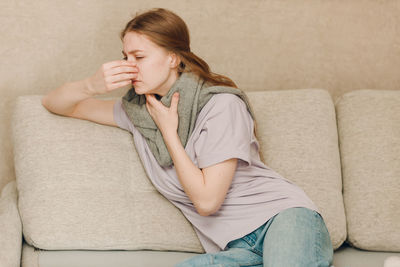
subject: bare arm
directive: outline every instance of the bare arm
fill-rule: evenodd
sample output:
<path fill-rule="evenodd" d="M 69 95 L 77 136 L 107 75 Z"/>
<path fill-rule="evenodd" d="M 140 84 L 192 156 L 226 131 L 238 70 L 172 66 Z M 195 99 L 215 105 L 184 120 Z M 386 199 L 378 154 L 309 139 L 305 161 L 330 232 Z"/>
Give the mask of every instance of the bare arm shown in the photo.
<path fill-rule="evenodd" d="M 72 113 L 77 103 L 81 101 L 95 95 L 89 91 L 86 86 L 84 80 L 80 81 L 67 83 L 56 89 L 51 91 L 46 95 L 42 99 L 42 104 L 50 111 L 57 114 L 67 116 Z"/>
<path fill-rule="evenodd" d="M 208 216 L 218 211 L 224 201 L 232 181 L 237 165 L 237 158 L 232 158 L 206 168 L 200 169 L 196 166 L 193 163 L 186 153 L 177 133 L 169 136 L 165 136 L 166 145 L 173 161 L 179 180 L 183 187 L 185 192 L 194 204 L 198 213 L 203 216 Z"/>
<path fill-rule="evenodd" d="M 113 106 L 116 100 L 101 100 L 94 98 L 94 96 L 107 93 L 111 91 L 129 84 L 137 75 L 137 69 L 135 65 L 127 61 L 121 60 L 104 63 L 97 72 L 92 76 L 88 77 L 83 80 L 67 83 L 58 88 L 51 91 L 42 98 L 42 105 L 50 111 L 60 115 L 84 119 L 108 125 L 116 126 L 113 117 Z"/>

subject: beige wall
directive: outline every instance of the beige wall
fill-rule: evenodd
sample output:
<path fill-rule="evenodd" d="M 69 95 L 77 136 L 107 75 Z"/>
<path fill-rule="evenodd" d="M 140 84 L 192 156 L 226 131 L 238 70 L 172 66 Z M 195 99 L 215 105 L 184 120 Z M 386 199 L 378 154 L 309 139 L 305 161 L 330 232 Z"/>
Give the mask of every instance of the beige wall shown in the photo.
<path fill-rule="evenodd" d="M 296 1 L 274 0 L 267 1 L 211 0 L 199 1 L 195 0 L 141 1 L 78 0 L 74 1 L 54 0 L 29 1 L 25 0 L 2 0 L 0 4 L 0 111 L 0 138 L 0 190 L 9 181 L 15 178 L 10 130 L 13 102 L 17 96 L 29 94 L 44 94 L 65 82 L 83 78 L 92 73 L 104 62 L 121 58 L 121 44 L 118 33 L 135 12 L 152 7 L 166 7 L 174 11 L 186 21 L 191 32 L 192 50 L 207 61 L 214 71 L 230 76 L 243 90 L 273 90 L 307 88 L 322 88 L 328 90 L 334 99 L 345 92 L 358 89 L 400 89 L 400 1 L 356 0 L 345 1 L 311 0 Z M 119 96 L 126 92 L 124 88 L 107 96 Z"/>

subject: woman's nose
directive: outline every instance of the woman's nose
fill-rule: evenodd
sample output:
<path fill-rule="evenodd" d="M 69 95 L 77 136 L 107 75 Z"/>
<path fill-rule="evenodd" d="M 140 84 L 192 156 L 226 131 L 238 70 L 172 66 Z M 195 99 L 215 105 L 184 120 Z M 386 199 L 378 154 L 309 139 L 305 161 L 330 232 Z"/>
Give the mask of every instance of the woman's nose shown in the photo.
<path fill-rule="evenodd" d="M 130 59 L 126 60 L 130 63 L 131 63 L 131 66 L 136 68 L 138 71 L 138 68 L 136 60 L 132 59 L 134 60 L 128 60 Z"/>
<path fill-rule="evenodd" d="M 137 64 L 136 59 L 132 58 L 127 60 L 129 61 L 127 62 L 129 62 L 135 65 Z"/>
<path fill-rule="evenodd" d="M 137 64 L 137 62 L 135 58 L 136 57 L 132 57 L 128 56 L 126 60 L 131 63 L 135 65 Z"/>

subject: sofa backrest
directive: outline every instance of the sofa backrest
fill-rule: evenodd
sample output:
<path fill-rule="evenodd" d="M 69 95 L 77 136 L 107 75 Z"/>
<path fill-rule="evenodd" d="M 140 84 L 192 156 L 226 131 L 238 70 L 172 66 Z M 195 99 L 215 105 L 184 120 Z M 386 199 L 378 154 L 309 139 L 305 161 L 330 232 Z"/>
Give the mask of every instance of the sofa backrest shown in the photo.
<path fill-rule="evenodd" d="M 135 149 L 131 134 L 124 130 L 87 121 L 55 115 L 47 111 L 40 103 L 41 95 L 19 96 L 14 110 L 12 131 L 13 135 L 19 206 L 25 240 L 36 248 L 51 249 L 148 249 L 204 252 L 190 224 L 178 210 L 156 191 L 147 178 Z M 265 164 L 302 187 L 319 208 L 326 222 L 335 248 L 339 247 L 346 238 L 349 243 L 361 249 L 400 252 L 400 235 L 398 228 L 400 217 L 400 91 L 379 90 L 359 90 L 345 94 L 333 103 L 327 91 L 315 89 L 247 92 L 256 115 L 257 133 Z M 156 238 L 147 234 L 157 232 Z"/>
<path fill-rule="evenodd" d="M 178 210 L 156 191 L 147 178 L 135 149 L 131 134 L 124 130 L 83 120 L 65 117 L 48 112 L 41 104 L 39 95 L 18 97 L 13 122 L 14 149 L 20 212 L 25 240 L 33 246 L 44 249 L 143 249 L 176 250 L 202 252 L 202 248 L 190 224 Z M 340 163 L 334 105 L 328 91 L 316 89 L 250 92 L 248 96 L 255 111 L 262 154 L 268 166 L 302 187 L 319 208 L 327 224 L 335 248 L 339 247 L 346 238 L 346 225 L 342 194 Z"/>

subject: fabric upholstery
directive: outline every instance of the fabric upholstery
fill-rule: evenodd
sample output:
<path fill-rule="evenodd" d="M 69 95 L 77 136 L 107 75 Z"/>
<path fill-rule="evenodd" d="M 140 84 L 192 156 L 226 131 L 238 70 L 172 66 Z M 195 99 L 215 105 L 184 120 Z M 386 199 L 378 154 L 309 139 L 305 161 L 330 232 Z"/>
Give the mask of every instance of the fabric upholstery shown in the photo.
<path fill-rule="evenodd" d="M 32 246 L 31 246 L 25 242 L 24 241 L 22 248 L 21 267 L 42 267 L 39 263 L 39 256 L 40 250 Z"/>
<path fill-rule="evenodd" d="M 342 164 L 343 180 L 343 193 L 346 210 L 348 234 L 348 241 L 356 247 L 367 250 L 394 251 L 400 252 L 400 233 L 399 229 L 400 223 L 400 91 L 357 90 L 343 95 L 336 103 Z"/>
<path fill-rule="evenodd" d="M 11 181 L 4 187 L 1 193 L 0 198 L 0 262 L 0 266 L 9 267 L 15 267 L 20 266 L 21 251 L 22 245 L 22 227 L 18 210 L 17 203 L 18 195 L 15 181 Z"/>
<path fill-rule="evenodd" d="M 257 133 L 262 150 L 262 155 L 266 164 L 285 177 L 299 185 L 303 189 L 319 208 L 324 218 L 331 236 L 333 247 L 338 248 L 346 238 L 346 221 L 343 204 L 340 162 L 335 112 L 334 105 L 331 97 L 327 91 L 319 89 L 303 89 L 301 90 L 291 90 L 252 92 L 247 93 L 252 104 L 256 115 Z"/>
<path fill-rule="evenodd" d="M 176 208 L 157 192 L 147 178 L 137 154 L 130 133 L 115 127 L 102 125 L 88 121 L 60 116 L 51 113 L 42 106 L 40 96 L 18 97 L 13 127 L 15 163 L 19 195 L 19 209 L 23 225 L 23 234 L 28 244 L 43 249 L 97 249 L 101 250 L 114 249 L 143 249 L 176 250 L 202 252 L 202 248 L 190 224 Z"/>
<path fill-rule="evenodd" d="M 156 191 L 146 176 L 133 144 L 130 133 L 118 128 L 52 114 L 41 105 L 39 95 L 19 97 L 16 106 L 13 128 L 17 182 L 20 196 L 19 205 L 25 238 L 28 243 L 38 248 L 51 250 L 58 249 L 147 249 L 203 252 L 202 248 L 191 226 L 179 211 Z M 346 236 L 340 180 L 340 171 L 333 104 L 328 92 L 321 90 L 296 90 L 277 92 L 256 92 L 247 94 L 259 119 L 263 153 L 267 155 L 267 164 L 300 185 L 319 207 L 327 222 L 335 247 L 339 246 Z M 313 129 L 317 124 L 319 129 Z"/>
<path fill-rule="evenodd" d="M 22 262 L 21 267 L 108 267 L 112 266 L 125 267 L 172 267 L 177 263 L 187 258 L 194 256 L 198 254 L 186 252 L 148 251 L 143 250 L 137 251 L 105 251 L 83 250 L 72 250 L 58 251 L 38 250 L 25 243 L 23 243 Z M 400 256 L 400 253 L 377 252 L 373 251 L 365 251 L 350 247 L 345 244 L 339 249 L 335 251 L 333 261 L 334 267 L 373 267 L 382 266 L 386 259 L 390 257 Z"/>

